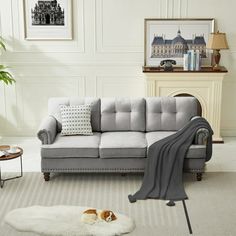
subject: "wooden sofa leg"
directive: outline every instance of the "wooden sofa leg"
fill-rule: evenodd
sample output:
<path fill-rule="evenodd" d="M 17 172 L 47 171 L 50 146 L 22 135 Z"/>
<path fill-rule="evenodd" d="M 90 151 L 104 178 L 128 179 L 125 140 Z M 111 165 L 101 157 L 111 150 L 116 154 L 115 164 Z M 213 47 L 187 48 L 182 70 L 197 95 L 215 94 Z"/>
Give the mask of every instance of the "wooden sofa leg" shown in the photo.
<path fill-rule="evenodd" d="M 196 173 L 196 175 L 197 181 L 201 181 L 202 179 L 202 173 Z"/>
<path fill-rule="evenodd" d="M 44 175 L 44 179 L 45 181 L 49 181 L 50 179 L 50 172 L 45 172 L 43 173 Z"/>

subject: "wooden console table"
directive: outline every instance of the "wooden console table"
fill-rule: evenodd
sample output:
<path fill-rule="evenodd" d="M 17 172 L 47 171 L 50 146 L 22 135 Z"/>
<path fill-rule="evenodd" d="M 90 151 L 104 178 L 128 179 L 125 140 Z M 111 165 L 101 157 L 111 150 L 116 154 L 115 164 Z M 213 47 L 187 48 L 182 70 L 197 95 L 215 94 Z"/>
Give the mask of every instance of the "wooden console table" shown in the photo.
<path fill-rule="evenodd" d="M 223 140 L 220 134 L 221 108 L 222 98 L 222 83 L 225 76 L 228 71 L 225 67 L 221 67 L 220 71 L 214 71 L 211 67 L 207 67 L 203 68 L 199 71 L 185 71 L 180 67 L 175 67 L 172 72 L 167 72 L 160 68 L 156 67 L 143 67 L 143 73 L 145 74 L 146 84 L 146 96 L 177 96 L 183 94 L 187 94 L 193 96 L 197 98 L 201 106 L 202 112 L 202 116 L 208 120 L 212 127 L 214 132 L 213 141 L 217 143 L 222 143 Z"/>

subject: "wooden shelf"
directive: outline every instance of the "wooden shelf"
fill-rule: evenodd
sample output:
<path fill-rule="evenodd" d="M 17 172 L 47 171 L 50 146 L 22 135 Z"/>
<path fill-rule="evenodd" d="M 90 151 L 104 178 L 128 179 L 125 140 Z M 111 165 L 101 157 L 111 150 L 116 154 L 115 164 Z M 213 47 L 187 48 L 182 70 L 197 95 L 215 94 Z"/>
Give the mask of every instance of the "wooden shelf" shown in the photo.
<path fill-rule="evenodd" d="M 214 70 L 213 67 L 202 67 L 201 70 L 197 71 L 193 71 L 187 70 L 189 71 L 183 70 L 183 67 L 173 67 L 173 71 L 163 71 L 165 70 L 161 67 L 157 67 L 143 66 L 143 73 L 226 73 L 228 72 L 226 68 L 222 66 L 219 70 Z"/>

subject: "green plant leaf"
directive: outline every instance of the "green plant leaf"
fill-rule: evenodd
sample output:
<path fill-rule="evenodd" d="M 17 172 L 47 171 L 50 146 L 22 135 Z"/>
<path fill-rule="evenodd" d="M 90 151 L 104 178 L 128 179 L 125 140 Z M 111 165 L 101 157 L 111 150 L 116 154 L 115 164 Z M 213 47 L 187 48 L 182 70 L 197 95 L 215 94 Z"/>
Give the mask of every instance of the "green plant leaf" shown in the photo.
<path fill-rule="evenodd" d="M 12 75 L 7 71 L 6 70 L 8 67 L 4 65 L 0 65 L 0 81 L 2 81 L 6 84 L 9 85 L 7 84 L 12 84 L 14 81 L 15 83 L 15 81 Z M 0 49 L 3 48 L 6 52 L 6 48 L 4 40 L 0 35 Z"/>
<path fill-rule="evenodd" d="M 0 74 L 0 80 L 1 80 L 8 85 L 8 81 L 4 76 Z"/>
<path fill-rule="evenodd" d="M 2 65 L 0 65 L 0 70 L 4 70 L 9 67 Z"/>
<path fill-rule="evenodd" d="M 0 80 L 1 80 L 8 85 L 9 84 L 11 84 L 16 81 L 14 79 L 12 76 L 9 72 L 5 71 L 0 71 Z"/>
<path fill-rule="evenodd" d="M 6 52 L 6 47 L 3 39 L 0 35 L 0 48 L 3 48 Z"/>

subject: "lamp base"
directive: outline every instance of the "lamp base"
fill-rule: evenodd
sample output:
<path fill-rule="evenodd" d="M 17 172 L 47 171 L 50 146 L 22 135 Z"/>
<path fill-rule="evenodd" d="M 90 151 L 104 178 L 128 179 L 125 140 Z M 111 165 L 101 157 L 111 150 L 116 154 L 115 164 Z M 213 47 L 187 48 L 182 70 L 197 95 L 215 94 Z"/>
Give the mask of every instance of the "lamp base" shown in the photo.
<path fill-rule="evenodd" d="M 221 66 L 219 64 L 215 64 L 217 65 L 214 65 L 212 69 L 214 70 L 212 71 L 221 71 Z"/>
<path fill-rule="evenodd" d="M 219 71 L 220 69 L 219 63 L 220 61 L 221 56 L 220 51 L 221 50 L 217 49 L 215 51 L 214 60 L 215 58 L 215 63 L 216 63 L 213 68 L 214 71 Z"/>

